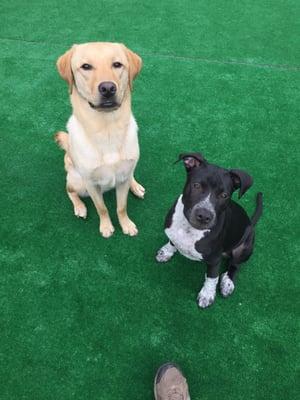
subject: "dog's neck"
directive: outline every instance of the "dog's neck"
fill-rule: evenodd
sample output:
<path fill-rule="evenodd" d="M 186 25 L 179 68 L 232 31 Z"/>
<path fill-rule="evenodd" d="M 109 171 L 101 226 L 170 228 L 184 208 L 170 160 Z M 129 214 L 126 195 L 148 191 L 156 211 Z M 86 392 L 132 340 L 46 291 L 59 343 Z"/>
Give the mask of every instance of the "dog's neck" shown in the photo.
<path fill-rule="evenodd" d="M 103 132 L 111 128 L 115 129 L 117 127 L 127 127 L 129 123 L 131 115 L 131 95 L 129 90 L 125 96 L 120 107 L 116 110 L 112 111 L 99 111 L 94 109 L 89 105 L 88 101 L 81 96 L 77 90 L 74 86 L 71 94 L 70 98 L 73 109 L 73 113 L 84 129 L 87 134 L 94 134 L 98 132 Z"/>

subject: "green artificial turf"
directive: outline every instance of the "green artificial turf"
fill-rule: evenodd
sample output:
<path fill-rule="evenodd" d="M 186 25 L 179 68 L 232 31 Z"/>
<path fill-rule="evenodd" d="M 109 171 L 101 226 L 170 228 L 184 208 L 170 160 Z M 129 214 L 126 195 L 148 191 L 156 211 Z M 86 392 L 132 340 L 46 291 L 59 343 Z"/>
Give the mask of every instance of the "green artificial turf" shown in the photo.
<path fill-rule="evenodd" d="M 158 365 L 169 360 L 179 363 L 187 376 L 193 400 L 234 399 L 298 399 L 297 374 L 299 363 L 299 205 L 300 9 L 299 0 L 181 1 L 40 1 L 2 0 L 0 7 L 1 136 L 0 141 L 1 196 L 0 261 L 0 400 L 97 400 L 152 399 L 153 379 Z M 98 234 L 98 218 L 94 207 L 88 199 L 88 219 L 84 221 L 75 218 L 65 191 L 65 176 L 62 153 L 53 142 L 53 133 L 64 128 L 71 111 L 66 85 L 57 74 L 54 61 L 72 44 L 88 41 L 118 41 L 126 44 L 143 57 L 144 67 L 135 84 L 133 107 L 139 126 L 141 156 L 136 176 L 148 191 L 144 202 L 129 195 L 129 213 L 141 232 L 133 239 L 122 234 L 115 215 L 115 194 L 107 193 L 106 201 L 117 229 L 113 237 L 106 241 Z M 195 300 L 204 278 L 205 266 L 176 255 L 167 265 L 157 265 L 153 255 L 164 242 L 163 223 L 166 212 L 183 186 L 185 175 L 183 165 L 172 165 L 181 151 L 201 151 L 210 161 L 225 167 L 243 168 L 254 176 L 255 184 L 240 202 L 249 212 L 253 211 L 256 191 L 264 192 L 264 215 L 257 227 L 257 237 L 254 255 L 240 273 L 236 290 L 231 298 L 224 300 L 218 294 L 214 306 L 205 310 L 198 309 Z"/>

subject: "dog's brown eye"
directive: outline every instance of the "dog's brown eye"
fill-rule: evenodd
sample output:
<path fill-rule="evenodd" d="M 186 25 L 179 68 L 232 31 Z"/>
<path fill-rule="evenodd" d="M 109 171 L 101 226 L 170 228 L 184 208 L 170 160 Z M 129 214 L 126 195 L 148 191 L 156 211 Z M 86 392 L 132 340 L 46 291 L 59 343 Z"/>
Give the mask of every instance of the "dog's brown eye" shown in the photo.
<path fill-rule="evenodd" d="M 114 68 L 121 68 L 123 65 L 119 62 L 114 62 L 113 65 Z"/>
<path fill-rule="evenodd" d="M 92 65 L 86 63 L 84 64 L 80 67 L 84 70 L 91 70 L 92 69 Z"/>
<path fill-rule="evenodd" d="M 201 184 L 196 182 L 197 183 L 193 183 L 193 188 L 197 189 L 201 189 Z"/>
<path fill-rule="evenodd" d="M 222 192 L 219 196 L 224 199 L 228 198 L 228 194 L 226 192 Z"/>

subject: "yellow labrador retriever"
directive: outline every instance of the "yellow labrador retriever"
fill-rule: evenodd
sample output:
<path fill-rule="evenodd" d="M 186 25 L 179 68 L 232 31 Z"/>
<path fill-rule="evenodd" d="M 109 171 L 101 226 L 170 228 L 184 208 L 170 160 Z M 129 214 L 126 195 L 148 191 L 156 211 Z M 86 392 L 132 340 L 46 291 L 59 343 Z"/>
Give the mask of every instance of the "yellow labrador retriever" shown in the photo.
<path fill-rule="evenodd" d="M 134 237 L 138 232 L 136 226 L 129 218 L 127 214 L 127 200 L 129 188 L 137 196 L 143 199 L 145 190 L 134 178 L 134 171 L 139 157 L 138 130 L 137 125 L 131 110 L 131 97 L 132 81 L 140 71 L 142 66 L 141 58 L 122 44 L 101 42 L 75 45 L 57 60 L 57 67 L 61 77 L 68 82 L 73 113 L 67 124 L 68 134 L 64 132 L 58 132 L 55 136 L 56 141 L 65 151 L 65 168 L 67 172 L 67 181 L 66 185 L 67 193 L 74 206 L 74 212 L 76 216 L 86 218 L 87 212 L 86 207 L 80 197 L 88 195 L 92 198 L 100 218 L 100 233 L 107 238 L 115 232 L 102 196 L 104 192 L 115 187 L 116 189 L 118 219 L 124 233 Z"/>

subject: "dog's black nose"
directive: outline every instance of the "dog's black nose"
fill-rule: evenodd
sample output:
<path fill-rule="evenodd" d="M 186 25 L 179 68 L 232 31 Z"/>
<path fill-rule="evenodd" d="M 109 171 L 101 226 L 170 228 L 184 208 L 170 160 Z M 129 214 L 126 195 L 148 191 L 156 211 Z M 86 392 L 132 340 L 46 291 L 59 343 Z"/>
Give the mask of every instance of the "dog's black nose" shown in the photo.
<path fill-rule="evenodd" d="M 101 95 L 106 98 L 109 98 L 115 95 L 117 89 L 115 84 L 112 82 L 109 81 L 105 82 L 101 82 L 103 83 L 99 84 L 98 89 Z"/>
<path fill-rule="evenodd" d="M 211 222 L 213 218 L 213 215 L 211 211 L 207 209 L 203 208 L 199 208 L 198 210 L 197 208 L 195 215 L 197 220 L 202 224 L 207 224 Z"/>

